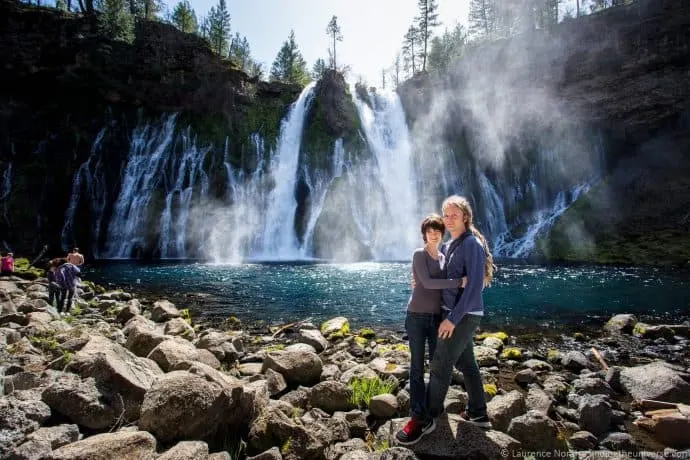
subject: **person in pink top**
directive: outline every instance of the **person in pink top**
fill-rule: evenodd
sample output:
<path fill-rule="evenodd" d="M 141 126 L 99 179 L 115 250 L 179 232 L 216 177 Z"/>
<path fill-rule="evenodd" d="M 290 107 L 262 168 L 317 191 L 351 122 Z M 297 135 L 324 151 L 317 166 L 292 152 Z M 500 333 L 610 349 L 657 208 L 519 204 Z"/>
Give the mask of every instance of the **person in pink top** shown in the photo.
<path fill-rule="evenodd" d="M 13 254 L 14 253 L 10 252 L 6 254 L 8 255 L 2 257 L 0 261 L 0 273 L 8 275 L 14 273 L 14 259 Z"/>

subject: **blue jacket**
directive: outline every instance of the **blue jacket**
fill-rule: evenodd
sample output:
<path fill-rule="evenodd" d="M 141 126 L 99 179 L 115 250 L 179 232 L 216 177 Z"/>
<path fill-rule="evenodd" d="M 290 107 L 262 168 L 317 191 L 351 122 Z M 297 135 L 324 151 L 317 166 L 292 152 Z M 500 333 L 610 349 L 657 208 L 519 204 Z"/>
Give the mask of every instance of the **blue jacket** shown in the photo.
<path fill-rule="evenodd" d="M 483 312 L 484 306 L 482 293 L 484 286 L 484 274 L 486 259 L 486 255 L 482 245 L 476 237 L 470 233 L 450 255 L 447 259 L 447 279 L 459 279 L 464 276 L 468 276 L 468 282 L 461 296 L 456 300 L 459 288 L 444 289 L 442 294 L 444 306 L 449 312 L 447 319 L 457 325 L 468 312 Z M 444 244 L 442 252 L 446 254 L 454 239 Z"/>

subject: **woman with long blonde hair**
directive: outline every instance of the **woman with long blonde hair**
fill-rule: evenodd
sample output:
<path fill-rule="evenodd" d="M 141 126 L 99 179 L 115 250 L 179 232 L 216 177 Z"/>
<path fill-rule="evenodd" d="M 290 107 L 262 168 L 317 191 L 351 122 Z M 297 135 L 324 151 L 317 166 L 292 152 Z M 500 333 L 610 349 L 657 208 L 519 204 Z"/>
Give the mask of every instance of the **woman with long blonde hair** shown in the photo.
<path fill-rule="evenodd" d="M 463 291 L 458 288 L 444 289 L 442 293 L 443 303 L 448 316 L 441 323 L 438 330 L 438 341 L 430 368 L 430 377 L 426 392 L 426 403 L 422 413 L 407 423 L 424 428 L 412 431 L 406 426 L 396 434 L 398 443 L 411 444 L 435 428 L 435 420 L 444 410 L 444 401 L 451 381 L 453 368 L 457 367 L 464 374 L 464 382 L 468 397 L 467 411 L 460 414 L 466 421 L 482 428 L 492 428 L 488 417 L 482 379 L 474 354 L 473 336 L 484 313 L 483 290 L 493 279 L 494 264 L 486 239 L 474 225 L 472 208 L 466 198 L 454 195 L 447 198 L 442 204 L 443 222 L 451 237 L 444 247 L 448 279 L 468 278 Z"/>

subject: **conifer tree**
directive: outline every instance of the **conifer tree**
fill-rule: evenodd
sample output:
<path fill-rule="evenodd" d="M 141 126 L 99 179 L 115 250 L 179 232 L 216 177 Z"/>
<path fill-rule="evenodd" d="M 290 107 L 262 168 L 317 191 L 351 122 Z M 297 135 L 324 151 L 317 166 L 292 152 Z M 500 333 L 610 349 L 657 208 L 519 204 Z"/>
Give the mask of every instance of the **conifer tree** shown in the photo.
<path fill-rule="evenodd" d="M 270 77 L 271 81 L 279 81 L 283 83 L 305 85 L 310 81 L 310 77 L 306 68 L 306 63 L 301 54 L 296 43 L 295 38 L 294 30 L 292 30 L 288 39 L 284 43 L 279 52 L 271 68 Z"/>
<path fill-rule="evenodd" d="M 413 26 L 410 27 L 404 37 L 403 48 L 403 57 L 406 69 L 411 69 L 412 76 L 414 76 L 416 72 L 416 58 L 419 51 L 419 35 L 418 30 Z"/>
<path fill-rule="evenodd" d="M 134 19 L 128 8 L 126 0 L 103 0 L 100 4 L 100 13 L 98 16 L 98 29 L 101 34 L 114 40 L 124 41 L 130 43 L 134 41 Z"/>
<path fill-rule="evenodd" d="M 472 39 L 481 41 L 493 38 L 496 30 L 496 15 L 495 0 L 470 0 L 469 23 L 469 32 Z"/>
<path fill-rule="evenodd" d="M 198 29 L 198 25 L 196 15 L 188 0 L 183 0 L 176 5 L 173 11 L 171 19 L 172 23 L 180 30 L 187 33 L 197 33 Z"/>
<path fill-rule="evenodd" d="M 248 73 L 252 63 L 250 46 L 247 38 L 242 36 L 237 32 L 233 38 L 230 45 L 229 56 L 239 67 L 242 70 Z"/>
<path fill-rule="evenodd" d="M 332 67 L 334 70 L 337 68 L 336 64 L 336 41 L 342 41 L 343 37 L 341 31 L 341 29 L 337 22 L 337 16 L 333 15 L 331 20 L 328 25 L 326 30 L 327 34 L 331 37 L 333 42 L 332 49 Z"/>
<path fill-rule="evenodd" d="M 416 29 L 418 30 L 418 37 L 420 42 L 420 46 L 422 61 L 422 71 L 426 71 L 426 66 L 428 46 L 434 28 L 440 25 L 438 18 L 438 5 L 435 0 L 418 0 L 419 15 L 417 19 Z"/>
<path fill-rule="evenodd" d="M 208 39 L 211 45 L 212 50 L 220 55 L 227 55 L 229 47 L 230 23 L 230 15 L 227 9 L 226 0 L 218 0 L 218 4 L 210 9 L 208 17 Z"/>
<path fill-rule="evenodd" d="M 325 72 L 327 67 L 326 64 L 325 60 L 322 58 L 318 58 L 315 62 L 313 66 L 312 73 L 312 79 L 317 80 L 321 78 Z"/>

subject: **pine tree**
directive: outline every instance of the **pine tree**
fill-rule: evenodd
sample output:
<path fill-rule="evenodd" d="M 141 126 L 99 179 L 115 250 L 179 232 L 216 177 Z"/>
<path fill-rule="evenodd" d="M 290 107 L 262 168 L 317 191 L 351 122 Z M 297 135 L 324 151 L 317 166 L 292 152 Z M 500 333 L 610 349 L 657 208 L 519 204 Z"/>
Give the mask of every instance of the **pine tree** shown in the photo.
<path fill-rule="evenodd" d="M 173 11 L 171 19 L 172 23 L 180 30 L 187 33 L 197 33 L 198 27 L 197 19 L 194 11 L 187 0 L 183 0 L 176 5 Z"/>
<path fill-rule="evenodd" d="M 429 55 L 429 69 L 433 71 L 443 71 L 458 57 L 462 55 L 463 50 L 467 40 L 467 35 L 464 28 L 461 24 L 457 23 L 452 31 L 446 30 L 441 37 L 435 37 L 432 39 L 431 48 Z"/>
<path fill-rule="evenodd" d="M 288 39 L 284 43 L 279 52 L 271 68 L 270 77 L 271 81 L 279 81 L 284 83 L 304 85 L 311 81 L 306 67 L 306 63 L 301 54 L 296 43 L 295 38 L 294 30 L 292 30 Z"/>
<path fill-rule="evenodd" d="M 218 4 L 210 9 L 208 17 L 208 38 L 211 44 L 212 50 L 220 55 L 227 55 L 229 46 L 230 24 L 230 15 L 227 9 L 226 0 L 218 0 Z"/>
<path fill-rule="evenodd" d="M 317 80 L 321 78 L 325 72 L 327 68 L 325 60 L 321 58 L 318 58 L 315 62 L 313 66 L 312 73 L 312 78 L 313 80 Z"/>
<path fill-rule="evenodd" d="M 416 62 L 415 60 L 419 51 L 419 31 L 413 26 L 410 27 L 404 37 L 403 48 L 403 57 L 406 69 L 411 69 L 413 77 L 416 72 Z"/>
<path fill-rule="evenodd" d="M 124 41 L 130 43 L 134 41 L 134 19 L 128 10 L 128 6 L 125 0 L 103 0 L 100 4 L 100 14 L 98 16 L 98 29 L 101 34 L 114 40 Z"/>
<path fill-rule="evenodd" d="M 470 0 L 469 23 L 469 33 L 473 40 L 487 40 L 493 38 L 496 30 L 496 15 L 495 0 Z"/>
<path fill-rule="evenodd" d="M 332 51 L 332 67 L 335 71 L 336 67 L 336 41 L 342 41 L 343 37 L 341 31 L 341 29 L 337 22 L 337 16 L 333 15 L 333 16 L 327 27 L 326 31 L 328 35 L 332 37 L 333 42 Z"/>
<path fill-rule="evenodd" d="M 236 33 L 232 40 L 230 45 L 229 56 L 239 67 L 242 70 L 248 73 L 252 63 L 250 47 L 249 43 L 246 37 L 242 37 L 239 33 Z"/>
<path fill-rule="evenodd" d="M 417 19 L 417 29 L 419 32 L 419 36 L 422 59 L 422 71 L 426 71 L 426 66 L 428 46 L 434 28 L 440 25 L 437 12 L 438 6 L 435 0 L 418 0 L 419 16 Z"/>

